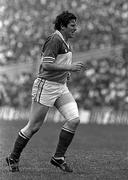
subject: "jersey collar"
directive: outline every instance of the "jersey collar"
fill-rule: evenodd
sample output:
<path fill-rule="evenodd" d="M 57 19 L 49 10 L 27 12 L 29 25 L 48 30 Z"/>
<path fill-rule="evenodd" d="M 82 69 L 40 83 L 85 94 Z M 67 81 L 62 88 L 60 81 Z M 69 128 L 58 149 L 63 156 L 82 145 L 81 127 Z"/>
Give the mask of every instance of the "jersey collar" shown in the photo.
<path fill-rule="evenodd" d="M 56 30 L 55 33 L 56 34 L 58 34 L 67 46 L 69 49 L 69 44 L 65 41 L 63 35 L 59 32 L 61 31 Z"/>

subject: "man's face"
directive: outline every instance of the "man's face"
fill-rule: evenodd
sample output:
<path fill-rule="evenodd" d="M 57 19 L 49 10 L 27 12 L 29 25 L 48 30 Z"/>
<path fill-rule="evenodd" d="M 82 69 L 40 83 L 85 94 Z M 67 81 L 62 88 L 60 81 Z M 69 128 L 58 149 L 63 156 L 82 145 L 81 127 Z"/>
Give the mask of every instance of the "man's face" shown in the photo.
<path fill-rule="evenodd" d="M 75 20 L 71 20 L 67 26 L 67 27 L 64 28 L 65 36 L 68 38 L 73 38 L 77 29 L 77 24 Z"/>

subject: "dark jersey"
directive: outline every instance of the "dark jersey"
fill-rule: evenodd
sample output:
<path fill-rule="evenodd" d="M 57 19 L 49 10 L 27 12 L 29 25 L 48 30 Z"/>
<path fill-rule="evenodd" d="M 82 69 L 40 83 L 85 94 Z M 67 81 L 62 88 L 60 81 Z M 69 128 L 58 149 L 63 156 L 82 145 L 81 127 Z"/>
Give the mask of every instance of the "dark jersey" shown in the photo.
<path fill-rule="evenodd" d="M 55 31 L 55 33 L 54 33 L 48 37 L 44 45 L 42 50 L 41 65 L 40 65 L 38 77 L 43 78 L 47 80 L 61 83 L 65 83 L 67 81 L 67 77 L 69 72 L 67 71 L 48 71 L 44 70 L 42 64 L 43 62 L 50 63 L 55 63 L 63 65 L 64 64 L 71 64 L 72 60 L 72 54 L 70 46 L 65 42 L 63 37 L 61 33 L 59 31 Z"/>

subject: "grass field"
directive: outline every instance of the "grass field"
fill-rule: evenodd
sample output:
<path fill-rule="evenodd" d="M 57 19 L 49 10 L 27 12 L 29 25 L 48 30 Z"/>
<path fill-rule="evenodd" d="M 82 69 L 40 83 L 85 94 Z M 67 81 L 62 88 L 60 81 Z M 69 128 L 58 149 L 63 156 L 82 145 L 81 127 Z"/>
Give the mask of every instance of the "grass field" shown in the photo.
<path fill-rule="evenodd" d="M 18 132 L 20 128 L 24 126 L 26 122 L 14 122 L 0 121 L 0 180 L 128 180 L 128 126 L 118 125 L 80 125 L 73 141 L 66 155 L 67 159 L 70 163 L 74 170 L 74 172 L 70 174 L 67 174 L 52 166 L 49 162 L 52 155 L 54 153 L 60 130 L 61 124 L 57 124 L 45 123 L 38 133 L 32 138 L 28 145 L 24 150 L 21 157 L 20 166 L 20 173 L 9 173 L 5 161 L 5 156 L 9 153 L 11 149 Z"/>

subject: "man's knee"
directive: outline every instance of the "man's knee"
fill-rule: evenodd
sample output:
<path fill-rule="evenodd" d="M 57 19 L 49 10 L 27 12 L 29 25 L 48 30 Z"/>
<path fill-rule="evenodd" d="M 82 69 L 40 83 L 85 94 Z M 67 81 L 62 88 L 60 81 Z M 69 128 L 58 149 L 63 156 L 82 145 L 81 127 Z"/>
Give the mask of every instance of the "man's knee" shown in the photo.
<path fill-rule="evenodd" d="M 32 134 L 32 135 L 36 133 L 36 131 L 37 133 L 40 128 L 39 126 L 35 126 L 30 129 Z"/>
<path fill-rule="evenodd" d="M 37 133 L 40 128 L 42 124 L 43 123 L 34 123 L 36 124 L 32 124 L 28 126 L 29 129 L 32 135 L 36 133 L 36 131 Z"/>
<path fill-rule="evenodd" d="M 70 120 L 70 123 L 74 126 L 78 126 L 80 123 L 80 118 L 78 118 L 80 117 L 76 118 L 72 120 Z"/>
<path fill-rule="evenodd" d="M 64 127 L 72 130 L 76 130 L 77 127 L 80 123 L 80 118 L 79 117 L 66 122 L 64 125 Z"/>
<path fill-rule="evenodd" d="M 33 124 L 29 125 L 31 124 L 27 124 L 22 130 L 21 128 L 21 132 L 23 132 L 26 136 L 30 138 L 40 129 L 40 125 L 38 124 L 31 125 Z"/>

